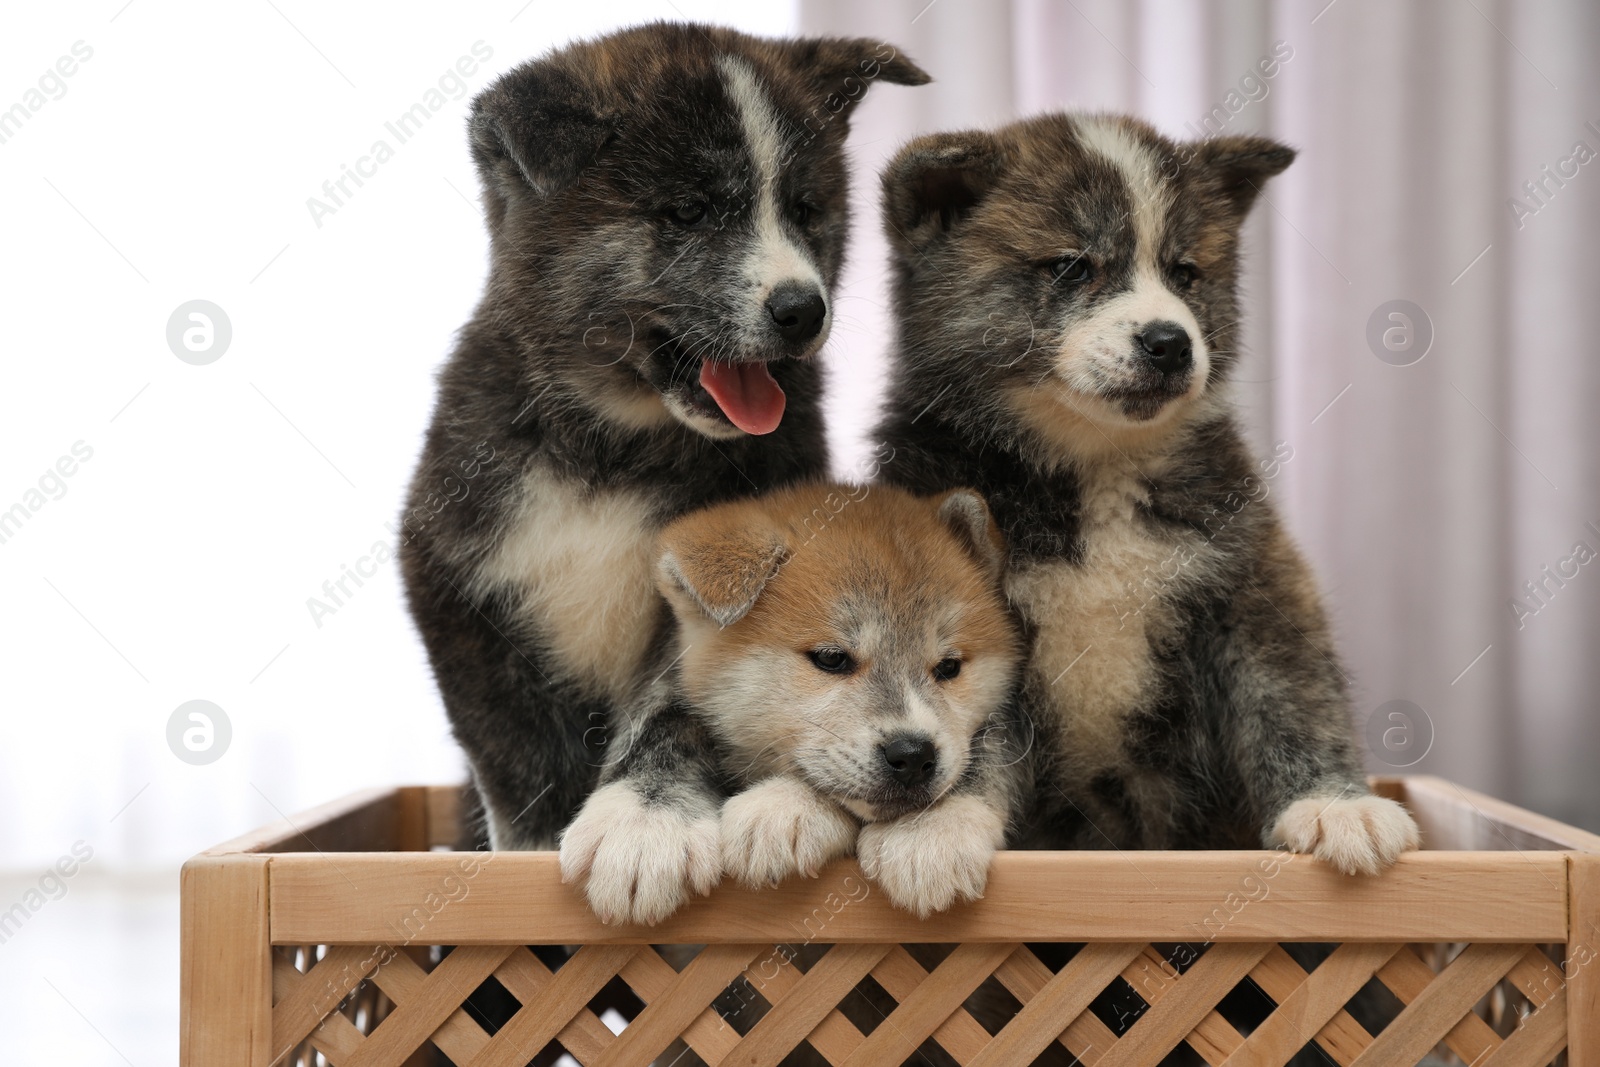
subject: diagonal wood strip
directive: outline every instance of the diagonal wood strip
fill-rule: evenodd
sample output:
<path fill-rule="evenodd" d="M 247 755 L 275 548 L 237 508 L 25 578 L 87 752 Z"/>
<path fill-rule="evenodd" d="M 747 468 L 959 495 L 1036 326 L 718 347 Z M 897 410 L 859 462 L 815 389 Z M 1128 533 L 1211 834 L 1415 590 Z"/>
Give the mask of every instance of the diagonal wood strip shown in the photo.
<path fill-rule="evenodd" d="M 991 1041 L 991 1035 L 963 1008 L 955 1011 L 933 1031 L 932 1036 L 958 1064 L 966 1065 Z M 873 979 L 896 1001 L 905 1001 L 926 978 L 929 972 L 902 946 L 896 944 L 872 972 Z"/>
<path fill-rule="evenodd" d="M 837 945 L 807 971 L 782 998 L 772 1003 L 772 1008 L 728 1054 L 726 1062 L 744 1067 L 774 1067 L 820 1023 L 878 963 L 890 949 L 890 945 Z"/>
<path fill-rule="evenodd" d="M 962 1002 L 1016 949 L 1017 945 L 1000 943 L 965 943 L 958 946 L 866 1039 L 846 1062 L 845 1067 L 879 1067 L 887 1063 L 900 1063 L 913 1053 L 929 1035 L 962 1006 Z"/>
<path fill-rule="evenodd" d="M 488 1043 L 489 1036 L 464 1008 L 457 1008 L 427 1039 L 457 1063 L 465 1063 Z M 396 1006 L 412 1001 L 427 978 L 427 973 L 407 954 L 399 953 L 379 970 L 373 981 Z"/>
<path fill-rule="evenodd" d="M 1100 1063 L 1100 1067 L 1130 1067 L 1157 1062 L 1185 1039 L 1225 995 L 1254 968 L 1272 945 L 1262 942 L 1214 943 L 1157 1003 L 1153 1004 L 1118 1041 Z"/>
<path fill-rule="evenodd" d="M 1025 1006 L 1056 976 L 1025 945 L 1019 947 L 995 973 L 995 977 Z M 1084 1010 L 1055 1038 L 1086 1067 L 1093 1067 L 1116 1040 L 1114 1033 L 1092 1013 Z"/>
<path fill-rule="evenodd" d="M 756 991 L 772 1005 L 785 996 L 801 981 L 802 974 L 791 958 L 793 951 L 791 947 L 774 945 L 771 953 L 756 960 L 744 973 Z M 840 1064 L 864 1041 L 864 1035 L 837 1008 L 822 1019 L 806 1037 L 807 1042 L 831 1064 Z M 899 946 L 893 946 L 890 952 L 903 951 Z M 776 966 L 769 966 L 770 960 L 779 960 Z"/>
<path fill-rule="evenodd" d="M 1529 999 L 1536 1010 L 1552 1000 L 1564 999 L 1565 985 L 1564 966 L 1551 960 L 1536 946 L 1532 946 L 1528 951 L 1507 974 L 1506 978 Z"/>
<path fill-rule="evenodd" d="M 321 1052 L 336 1067 L 341 1067 L 366 1038 L 343 1013 L 331 1012 L 307 1036 L 313 1048 Z M 280 1003 L 307 980 L 307 976 L 298 971 L 290 960 L 282 954 L 275 954 L 273 964 L 273 995 Z M 282 1047 L 275 1044 L 272 1067 L 283 1062 L 300 1042 Z M 275 1021 L 275 1042 L 277 1029 Z"/>
<path fill-rule="evenodd" d="M 1306 971 L 1280 946 L 1274 944 L 1249 976 L 1273 1001 L 1282 1005 L 1307 978 Z M 1349 1067 L 1372 1040 L 1372 1035 L 1346 1011 L 1342 1010 L 1334 1015 L 1316 1035 L 1317 1044 L 1341 1067 Z"/>
<path fill-rule="evenodd" d="M 1084 946 L 1061 971 L 1053 975 L 1026 998 L 1024 1007 L 974 1060 L 969 1067 L 1004 1067 L 1011 1064 L 1030 1062 L 1063 1032 L 1061 1019 L 1084 1017 L 1090 1003 L 1144 948 L 1139 944 L 1093 943 Z M 1116 1039 L 1106 1029 L 1108 1044 L 1100 1049 L 1095 1062 L 1099 1062 L 1107 1051 L 1116 1047 Z M 1002 981 L 1022 1001 L 1023 991 L 1002 976 Z M 1034 966 L 1048 974 L 1048 969 L 1029 952 L 1028 957 Z M 1014 964 L 1001 970 L 1016 971 L 1024 969 Z M 1075 1051 L 1081 1060 L 1089 1062 L 1086 1055 Z"/>
<path fill-rule="evenodd" d="M 1279 1005 L 1225 1062 L 1227 1067 L 1276 1067 L 1286 1062 L 1315 1035 L 1327 1028 L 1348 1002 L 1401 947 L 1398 943 L 1351 943 L 1341 945 L 1284 997 L 1273 996 Z M 1275 946 L 1291 967 L 1300 968 L 1280 947 Z"/>
<path fill-rule="evenodd" d="M 1148 1005 L 1154 1005 L 1174 987 L 1179 978 L 1174 965 L 1153 945 L 1147 945 L 1136 958 L 1120 975 Z M 1217 1067 L 1243 1044 L 1242 1036 L 1214 1009 L 1202 1019 L 1184 1039 L 1213 1067 Z"/>
<path fill-rule="evenodd" d="M 1568 1032 L 1566 1002 L 1558 998 L 1520 1022 L 1517 1028 L 1485 1059 L 1474 1067 L 1543 1067 L 1551 1062 L 1567 1045 Z"/>
<path fill-rule="evenodd" d="M 1355 1061 L 1355 1067 L 1418 1061 L 1442 1039 L 1469 1064 L 1500 1044 L 1500 1039 L 1471 1009 L 1527 951 L 1527 945 L 1476 943 L 1469 945 L 1437 976 L 1408 948 L 1402 948 L 1377 975 L 1407 1006 Z M 1425 971 L 1432 981 L 1424 980 L 1417 967 Z M 1427 981 L 1419 990 L 1419 980 Z"/>
<path fill-rule="evenodd" d="M 399 1064 L 443 1025 L 462 1003 L 502 962 L 514 946 L 459 946 L 416 986 L 407 1003 L 399 1006 L 376 1027 L 349 1061 L 349 1067 L 392 1067 Z M 385 967 L 417 966 L 401 952 L 395 956 Z"/>
<path fill-rule="evenodd" d="M 469 1061 L 468 1067 L 522 1067 L 552 1039 L 565 1030 L 578 1014 L 587 1011 L 588 1002 L 640 951 L 654 952 L 649 947 L 588 945 L 583 947 L 560 967 L 490 1040 L 477 1056 Z"/>
<path fill-rule="evenodd" d="M 382 951 L 378 946 L 330 946 L 325 957 L 303 975 L 281 954 L 275 954 L 274 973 L 274 1004 L 272 1014 L 272 1051 L 274 1058 L 283 1056 L 307 1037 L 378 965 Z M 279 982 L 277 960 L 283 960 L 295 977 L 283 974 L 286 991 L 282 996 L 276 995 Z"/>
<path fill-rule="evenodd" d="M 569 1054 L 581 1064 L 589 1065 L 616 1036 L 592 1011 L 586 1007 L 576 1013 L 555 1036 Z M 494 973 L 494 977 L 524 1005 L 531 1001 L 552 977 L 550 970 L 525 946 L 518 946 Z M 471 1056 L 451 1056 L 456 1063 L 471 1064 Z M 438 1043 L 440 1037 L 436 1034 L 433 1040 Z"/>
<path fill-rule="evenodd" d="M 678 1035 L 708 1064 L 717 1064 L 739 1040 L 739 1035 L 713 1006 L 708 1006 Z M 639 952 L 618 974 L 648 1005 L 660 998 L 677 981 L 679 972 L 652 949 Z"/>
<path fill-rule="evenodd" d="M 633 965 L 621 971 L 623 978 L 648 1002 L 646 1007 L 601 1054 L 592 1067 L 612 1067 L 648 1063 L 680 1035 L 694 1047 L 690 1037 L 691 1024 L 701 1022 L 698 1018 L 762 949 L 762 944 L 741 944 L 714 944 L 702 949 L 683 971 L 674 973 L 671 982 L 653 996 L 637 986 L 629 976 Z M 636 961 L 652 956 L 664 967 L 671 968 L 651 949 L 640 951 Z M 711 1063 L 721 1062 L 724 1051 L 706 1060 Z M 719 1022 L 712 1011 L 712 1027 Z M 725 1027 L 723 1032 L 732 1037 L 732 1030 Z"/>

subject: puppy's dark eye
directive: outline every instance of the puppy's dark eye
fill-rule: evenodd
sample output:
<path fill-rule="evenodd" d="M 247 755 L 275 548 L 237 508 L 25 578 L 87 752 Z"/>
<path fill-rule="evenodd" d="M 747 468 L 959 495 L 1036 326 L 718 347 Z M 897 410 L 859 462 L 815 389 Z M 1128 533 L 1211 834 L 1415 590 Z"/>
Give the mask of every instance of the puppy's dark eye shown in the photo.
<path fill-rule="evenodd" d="M 800 226 L 805 226 L 815 219 L 820 213 L 819 209 L 806 201 L 796 201 L 791 208 L 791 214 L 795 223 Z"/>
<path fill-rule="evenodd" d="M 1173 265 L 1170 272 L 1173 284 L 1178 290 L 1183 291 L 1190 289 L 1198 278 L 1198 272 L 1193 266 L 1185 263 L 1178 263 Z"/>
<path fill-rule="evenodd" d="M 1060 257 L 1050 262 L 1047 268 L 1053 280 L 1061 284 L 1074 285 L 1084 284 L 1092 280 L 1094 276 L 1093 264 L 1086 257 L 1078 255 Z"/>
<path fill-rule="evenodd" d="M 856 665 L 855 660 L 844 650 L 831 647 L 823 647 L 811 651 L 807 654 L 811 661 L 818 669 L 828 673 L 841 674 L 849 673 Z"/>
<path fill-rule="evenodd" d="M 686 228 L 698 227 L 708 222 L 710 217 L 709 206 L 705 201 L 691 201 L 677 206 L 670 211 L 669 216 L 675 223 Z"/>
<path fill-rule="evenodd" d="M 960 659 L 952 657 L 947 657 L 936 664 L 933 669 L 933 676 L 940 681 L 948 681 L 958 676 L 961 670 L 962 664 Z"/>

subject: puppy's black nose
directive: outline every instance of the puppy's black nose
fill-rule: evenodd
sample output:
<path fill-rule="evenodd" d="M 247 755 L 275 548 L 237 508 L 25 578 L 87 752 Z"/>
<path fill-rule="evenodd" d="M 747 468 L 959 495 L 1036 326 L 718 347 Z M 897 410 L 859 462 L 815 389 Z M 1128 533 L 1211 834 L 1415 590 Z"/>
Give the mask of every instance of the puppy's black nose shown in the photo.
<path fill-rule="evenodd" d="M 1187 332 L 1174 322 L 1159 321 L 1148 324 L 1137 336 L 1138 343 L 1145 357 L 1153 368 L 1164 374 L 1176 374 L 1188 369 L 1192 362 L 1192 344 Z"/>
<path fill-rule="evenodd" d="M 932 776 L 937 767 L 937 749 L 931 739 L 922 735 L 901 735 L 882 745 L 880 750 L 891 777 L 903 786 L 911 787 L 923 784 Z"/>
<path fill-rule="evenodd" d="M 792 342 L 805 342 L 817 336 L 826 316 L 826 303 L 820 290 L 811 285 L 790 282 L 777 286 L 766 301 L 766 307 L 776 328 L 783 339 Z"/>

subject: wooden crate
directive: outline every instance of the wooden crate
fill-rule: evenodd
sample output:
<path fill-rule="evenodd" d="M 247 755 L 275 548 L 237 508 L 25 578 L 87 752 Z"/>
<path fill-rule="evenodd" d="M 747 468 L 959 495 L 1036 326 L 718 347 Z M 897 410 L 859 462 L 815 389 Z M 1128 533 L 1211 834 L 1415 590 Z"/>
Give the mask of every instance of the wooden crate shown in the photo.
<path fill-rule="evenodd" d="M 1429 845 L 1377 879 L 1343 877 L 1314 860 L 1271 851 L 1008 853 L 996 858 L 986 899 L 924 922 L 893 909 L 847 861 L 818 877 L 755 893 L 729 884 L 653 929 L 598 924 L 575 889 L 561 884 L 555 854 L 444 852 L 457 835 L 455 787 L 407 787 L 359 793 L 202 853 L 182 869 L 182 1063 L 187 1067 L 250 1067 L 327 1062 L 342 1067 L 432 1063 L 434 1045 L 458 1065 L 523 1065 L 554 1042 L 586 1067 L 647 1063 L 681 1040 L 709 1064 L 775 1064 L 803 1040 L 830 1063 L 875 1066 L 905 1062 L 930 1037 L 962 1065 L 1026 1064 L 1055 1041 L 1095 1067 L 1156 1064 L 1184 1042 L 1211 1065 L 1279 1065 L 1311 1041 L 1344 1067 L 1428 1063 L 1600 1066 L 1600 838 L 1433 777 L 1375 779 L 1375 788 L 1412 808 Z M 524 1006 L 492 1037 L 461 1005 L 491 974 Z M 598 991 L 618 975 L 647 1006 L 616 1036 L 590 1007 Z M 1021 1005 L 993 1036 L 963 1004 L 991 976 Z M 729 1026 L 712 1003 L 741 975 L 769 1010 L 753 1028 Z M 894 1000 L 882 1025 L 858 1027 L 838 1007 L 868 975 Z M 1394 994 L 1390 1016 L 1374 1035 L 1344 1009 L 1373 980 Z M 1109 989 L 1137 1006 L 1137 1019 L 1119 1037 L 1090 1002 Z M 1227 1017 L 1224 996 L 1253 983 L 1271 1010 L 1239 1026 Z M 1086 943 L 1056 972 L 1027 943 Z M 934 941 L 958 946 L 929 972 L 904 947 Z M 553 973 L 527 945 L 582 946 Z M 1337 944 L 1308 974 L 1295 942 Z M 807 968 L 792 957 L 796 945 L 833 946 Z"/>

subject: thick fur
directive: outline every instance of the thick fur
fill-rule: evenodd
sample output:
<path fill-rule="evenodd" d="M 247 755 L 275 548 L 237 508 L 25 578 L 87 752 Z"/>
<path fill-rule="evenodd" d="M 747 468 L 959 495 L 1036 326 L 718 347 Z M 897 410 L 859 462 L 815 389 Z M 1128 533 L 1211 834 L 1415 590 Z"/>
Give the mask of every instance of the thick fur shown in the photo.
<path fill-rule="evenodd" d="M 1280 844 L 1317 855 L 1348 873 L 1378 871 L 1419 840 L 1404 808 L 1368 794 L 1352 729 L 1346 684 L 1311 574 L 1281 526 L 1270 497 L 1284 451 L 1260 464 L 1249 455 L 1228 408 L 1225 383 L 1236 356 L 1238 231 L 1261 184 L 1290 163 L 1293 151 L 1261 137 L 1228 137 L 1177 145 L 1135 119 L 1053 113 L 996 130 L 922 137 L 901 150 L 883 177 L 899 341 L 881 438 L 895 453 L 880 476 L 919 493 L 970 484 L 984 493 L 1011 548 L 1006 587 L 1032 642 L 1022 698 L 1027 716 L 1041 724 L 1038 803 L 1022 843 L 1047 847 L 1224 848 Z M 1181 337 L 1189 353 L 1167 370 L 1157 364 L 1159 332 Z"/>
<path fill-rule="evenodd" d="M 1000 588 L 1002 548 L 982 499 L 967 489 L 925 500 L 889 487 L 808 485 L 691 514 L 668 526 L 661 539 L 660 585 L 678 620 L 677 688 L 690 716 L 703 724 L 705 746 L 626 762 L 628 773 L 597 791 L 562 840 L 563 877 L 584 880 L 590 905 L 606 921 L 656 922 L 715 880 L 716 808 L 731 791 L 720 817 L 720 872 L 753 888 L 816 872 L 825 862 L 859 849 L 863 870 L 895 904 L 924 915 L 981 895 L 989 867 L 1026 790 L 1026 761 L 989 742 L 988 728 L 1003 723 L 1021 648 Z M 893 772 L 891 743 L 911 739 L 926 743 L 916 778 Z M 642 813 L 680 811 L 676 827 Z"/>
<path fill-rule="evenodd" d="M 767 41 L 708 26 L 654 24 L 571 46 L 510 71 L 475 100 L 469 127 L 491 236 L 491 267 L 483 298 L 440 375 L 437 406 L 411 490 L 401 555 L 410 603 L 457 737 L 469 758 L 495 848 L 548 848 L 591 792 L 622 737 L 642 728 L 668 734 L 685 721 L 671 714 L 660 678 L 670 616 L 653 587 L 654 542 L 661 526 L 688 510 L 817 476 L 827 468 L 815 354 L 826 335 L 848 227 L 843 142 L 850 110 L 874 80 L 918 85 L 928 77 L 886 44 L 842 39 Z M 705 364 L 765 364 L 788 402 L 777 431 L 756 437 L 735 427 L 699 381 Z M 828 310 L 813 336 L 781 337 L 765 302 L 782 284 L 819 292 Z"/>

